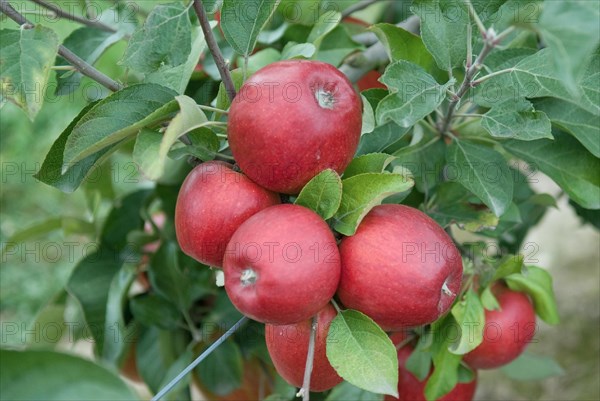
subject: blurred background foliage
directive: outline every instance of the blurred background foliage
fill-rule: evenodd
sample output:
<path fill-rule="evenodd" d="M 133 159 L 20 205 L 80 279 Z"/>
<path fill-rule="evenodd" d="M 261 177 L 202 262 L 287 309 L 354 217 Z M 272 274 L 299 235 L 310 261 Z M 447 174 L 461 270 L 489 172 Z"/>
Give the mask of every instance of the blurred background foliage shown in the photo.
<path fill-rule="evenodd" d="M 85 253 L 85 246 L 94 240 L 113 201 L 140 188 L 154 185 L 142 177 L 133 164 L 126 148 L 113 155 L 96 179 L 87 183 L 73 194 L 66 194 L 36 181 L 33 176 L 53 142 L 87 102 L 103 94 L 99 86 L 86 78 L 73 96 L 56 97 L 52 94 L 56 75 L 52 73 L 45 103 L 35 121 L 29 121 L 23 112 L 12 104 L 5 104 L 0 111 L 0 162 L 2 166 L 0 202 L 0 235 L 2 266 L 0 270 L 0 320 L 4 328 L 6 324 L 17 325 L 23 333 L 35 327 L 36 322 L 58 320 L 72 321 L 80 318 L 78 308 L 65 292 L 64 287 L 72 269 Z M 558 327 L 550 327 L 540 322 L 540 330 L 529 350 L 536 354 L 553 356 L 565 371 L 562 376 L 535 382 L 523 382 L 507 377 L 500 371 L 481 372 L 477 400 L 498 400 L 596 400 L 600 399 L 600 234 L 589 225 L 584 226 L 564 198 L 557 209 L 552 209 L 529 235 L 527 241 L 537 244 L 539 264 L 552 271 L 562 322 Z M 117 64 L 126 46 L 120 42 L 107 51 L 96 64 L 99 69 L 111 77 L 127 81 L 126 70 Z M 25 345 L 39 348 L 56 346 L 36 341 L 35 335 L 25 336 L 31 342 L 24 345 L 22 335 L 3 335 L 0 346 L 21 348 Z M 64 39 L 77 26 L 68 22 L 44 21 Z M 539 192 L 551 192 L 556 195 L 561 191 L 548 180 L 540 179 Z M 157 1 L 137 1 L 143 9 L 151 9 Z M 54 308 L 55 300 L 66 299 L 66 309 Z M 2 19 L 0 27 L 14 27 Z M 73 344 L 61 344 L 63 349 L 73 348 Z M 36 23 L 36 15 L 28 15 L 29 19 Z M 100 1 L 104 6 L 113 3 Z"/>

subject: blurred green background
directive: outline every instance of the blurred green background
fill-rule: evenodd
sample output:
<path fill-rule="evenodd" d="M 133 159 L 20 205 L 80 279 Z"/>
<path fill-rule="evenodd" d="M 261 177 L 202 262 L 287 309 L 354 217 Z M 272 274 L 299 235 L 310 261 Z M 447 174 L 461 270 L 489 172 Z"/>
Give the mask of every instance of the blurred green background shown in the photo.
<path fill-rule="evenodd" d="M 73 194 L 66 194 L 36 181 L 33 176 L 53 142 L 84 105 L 93 91 L 79 91 L 70 97 L 55 98 L 52 94 L 53 73 L 47 100 L 34 122 L 29 121 L 23 112 L 11 104 L 4 105 L 0 111 L 0 162 L 2 166 L 0 201 L 0 241 L 2 245 L 0 276 L 0 319 L 2 326 L 2 347 L 20 347 L 24 345 L 21 335 L 8 335 L 7 327 L 18 327 L 19 333 L 35 328 L 35 322 L 78 318 L 77 307 L 70 301 L 66 310 L 51 310 L 54 299 L 65 296 L 63 288 L 74 265 L 85 253 L 85 246 L 91 242 L 109 202 L 104 200 L 107 190 L 117 197 L 143 186 L 152 185 L 140 176 L 125 151 L 113 155 L 100 179 L 81 188 Z M 540 322 L 540 329 L 529 349 L 530 353 L 554 357 L 565 371 L 562 376 L 535 382 L 523 382 L 508 378 L 500 371 L 481 372 L 477 400 L 600 400 L 600 234 L 588 225 L 584 227 L 563 198 L 557 210 L 551 210 L 530 234 L 526 241 L 536 244 L 539 251 L 530 257 L 540 260 L 534 264 L 550 269 L 553 275 L 562 322 L 559 326 L 550 327 Z M 97 66 L 110 76 L 123 79 L 125 72 L 117 65 L 124 48 L 123 44 L 117 44 L 104 55 Z M 547 179 L 540 177 L 538 190 L 558 194 L 559 189 Z M 63 39 L 75 26 L 71 24 L 54 22 L 52 26 Z M 26 337 L 32 347 L 53 346 L 39 341 L 31 334 Z M 16 233 L 22 233 L 24 241 L 14 245 Z M 113 185 L 106 186 L 105 178 L 113 178 Z M 2 22 L 0 27 L 13 27 L 10 23 Z M 69 349 L 72 345 L 62 343 L 61 349 Z M 93 83 L 84 79 L 82 87 Z"/>

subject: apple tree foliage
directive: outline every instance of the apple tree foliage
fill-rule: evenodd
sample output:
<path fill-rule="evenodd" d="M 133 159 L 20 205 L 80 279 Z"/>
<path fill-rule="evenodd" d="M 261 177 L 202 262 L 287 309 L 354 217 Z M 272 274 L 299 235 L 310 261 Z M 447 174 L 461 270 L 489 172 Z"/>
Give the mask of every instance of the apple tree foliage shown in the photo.
<path fill-rule="evenodd" d="M 582 219 L 598 227 L 600 203 L 600 53 L 600 2 L 439 0 L 381 1 L 361 12 L 370 27 L 366 28 L 346 22 L 344 11 L 357 1 L 281 0 L 215 0 L 203 2 L 220 49 L 228 62 L 235 88 L 260 67 L 282 59 L 314 59 L 334 64 L 356 82 L 368 70 L 379 69 L 385 88 L 365 89 L 362 137 L 356 157 L 341 176 L 332 170 L 322 171 L 291 201 L 313 209 L 341 235 L 352 235 L 368 210 L 381 203 L 403 203 L 423 210 L 451 233 L 470 232 L 478 241 L 458 241 L 464 260 L 466 285 L 449 314 L 415 332 L 419 342 L 407 365 L 418 378 L 425 378 L 433 365 L 436 369 L 425 387 L 428 400 L 444 396 L 458 382 L 471 380 L 472 374 L 460 358 L 483 340 L 484 311 L 499 308 L 488 285 L 502 278 L 510 288 L 530 294 L 539 318 L 552 325 L 559 322 L 549 272 L 531 264 L 536 252 L 524 241 L 530 228 L 538 223 L 548 208 L 556 207 L 557 196 L 537 193 L 533 185 L 541 172 L 554 181 Z M 190 0 L 139 6 L 121 2 L 100 2 L 102 27 L 86 23 L 61 40 L 48 23 L 18 27 L 7 22 L 0 31 L 2 102 L 12 101 L 34 120 L 45 99 L 29 87 L 49 88 L 53 96 L 68 96 L 87 79 L 59 53 L 61 44 L 90 65 L 96 65 L 108 49 L 120 43 L 126 76 L 113 77 L 119 86 L 98 92 L 56 139 L 36 175 L 38 181 L 69 193 L 81 188 L 95 205 L 110 203 L 110 210 L 92 210 L 97 247 L 75 265 L 64 294 L 53 302 L 64 308 L 66 298 L 76 300 L 80 318 L 94 342 L 95 363 L 52 351 L 0 351 L 2 396 L 8 399 L 133 399 L 136 395 L 115 375 L 134 348 L 139 376 L 154 394 L 241 317 L 215 282 L 215 272 L 186 257 L 177 246 L 172 222 L 178 188 L 193 163 L 217 159 L 229 160 L 226 125 L 229 100 Z M 374 322 L 358 311 L 345 310 L 333 322 L 327 356 L 346 382 L 315 399 L 336 400 L 381 400 L 384 394 L 396 394 L 398 361 L 390 339 Z M 272 400 L 291 400 L 296 392 L 276 376 L 266 351 L 262 326 L 251 321 L 215 351 L 171 392 L 165 399 L 189 399 L 192 379 L 212 394 L 226 395 L 242 385 L 249 360 L 256 362 Z M 116 153 L 126 154 L 148 179 L 144 186 L 132 184 L 128 196 L 115 200 L 107 167 Z M 561 368 L 548 357 L 526 354 L 502 369 L 509 377 L 537 379 L 561 373 Z M 420 19 L 420 30 L 396 24 L 408 18 Z M 57 230 L 62 225 L 51 220 L 39 230 Z M 147 244 L 155 244 L 156 251 L 145 252 Z M 104 176 L 90 186 L 90 176 Z M 157 222 L 159 213 L 166 217 L 164 225 Z"/>

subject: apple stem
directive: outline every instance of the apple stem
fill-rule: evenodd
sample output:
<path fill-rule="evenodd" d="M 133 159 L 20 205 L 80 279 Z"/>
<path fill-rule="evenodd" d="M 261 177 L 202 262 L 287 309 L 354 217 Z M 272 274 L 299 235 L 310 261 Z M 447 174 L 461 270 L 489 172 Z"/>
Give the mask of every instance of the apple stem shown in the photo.
<path fill-rule="evenodd" d="M 316 314 L 312 319 L 311 330 L 308 349 L 305 371 L 304 376 L 303 385 L 298 394 L 298 396 L 302 396 L 302 401 L 309 401 L 310 397 L 310 381 L 313 368 L 315 343 L 316 333 L 318 326 L 318 318 Z"/>
<path fill-rule="evenodd" d="M 341 313 L 341 309 L 335 300 L 332 297 L 331 301 L 332 305 L 333 305 L 337 312 L 337 313 Z"/>

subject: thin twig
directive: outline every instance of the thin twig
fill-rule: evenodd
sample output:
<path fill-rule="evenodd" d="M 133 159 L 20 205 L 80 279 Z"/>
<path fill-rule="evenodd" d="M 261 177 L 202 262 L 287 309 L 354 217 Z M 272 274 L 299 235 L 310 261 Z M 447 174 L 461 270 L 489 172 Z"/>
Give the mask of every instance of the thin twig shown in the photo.
<path fill-rule="evenodd" d="M 493 72 L 480 78 L 476 80 L 472 81 L 471 86 L 473 87 L 477 86 L 491 78 L 508 73 L 515 71 L 515 70 L 514 66 L 513 68 L 509 68 Z"/>
<path fill-rule="evenodd" d="M 357 3 L 346 8 L 341 14 L 342 19 L 349 16 L 355 12 L 362 10 L 377 2 L 379 0 L 362 0 Z"/>
<path fill-rule="evenodd" d="M 303 384 L 299 394 L 301 393 L 303 401 L 309 401 L 310 397 L 310 382 L 313 368 L 314 358 L 315 342 L 316 334 L 318 327 L 318 317 L 316 314 L 312 319 L 307 356 L 304 375 Z"/>
<path fill-rule="evenodd" d="M 205 12 L 202 0 L 193 0 L 193 5 L 209 49 L 215 61 L 230 101 L 233 101 L 236 95 L 236 90 L 229 70 L 213 34 L 206 12 Z"/>
<path fill-rule="evenodd" d="M 86 18 L 81 17 L 70 13 L 63 10 L 59 7 L 41 0 L 29 0 L 51 11 L 56 14 L 56 16 L 70 20 L 76 22 L 108 32 L 116 33 L 118 30 L 110 26 L 99 21 L 93 20 Z"/>
<path fill-rule="evenodd" d="M 71 51 L 62 45 L 60 45 L 57 53 L 73 66 L 82 74 L 90 78 L 99 83 L 108 89 L 115 92 L 123 88 L 121 84 L 107 76 L 86 62 Z M 24 29 L 30 29 L 35 26 L 25 18 L 10 5 L 7 0 L 0 0 L 0 10 Z"/>

